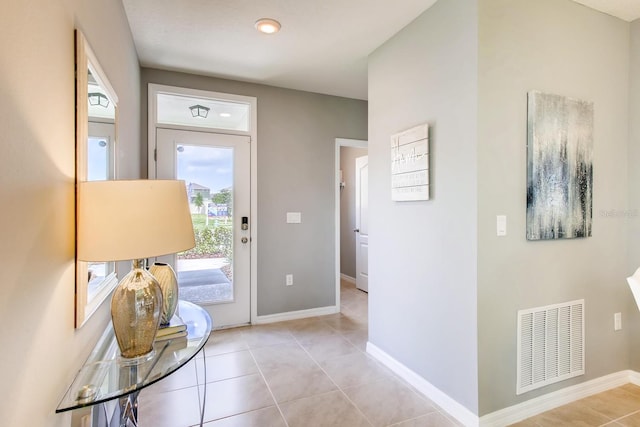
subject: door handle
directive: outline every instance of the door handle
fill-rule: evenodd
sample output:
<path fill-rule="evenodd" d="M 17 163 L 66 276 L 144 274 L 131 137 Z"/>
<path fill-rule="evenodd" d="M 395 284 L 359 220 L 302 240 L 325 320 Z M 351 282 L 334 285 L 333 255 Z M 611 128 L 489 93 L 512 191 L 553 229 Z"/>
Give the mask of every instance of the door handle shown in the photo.
<path fill-rule="evenodd" d="M 246 237 L 242 237 L 241 240 L 242 243 L 245 244 L 248 242 L 248 238 Z"/>
<path fill-rule="evenodd" d="M 357 228 L 353 230 L 354 232 L 358 233 L 361 231 Z"/>

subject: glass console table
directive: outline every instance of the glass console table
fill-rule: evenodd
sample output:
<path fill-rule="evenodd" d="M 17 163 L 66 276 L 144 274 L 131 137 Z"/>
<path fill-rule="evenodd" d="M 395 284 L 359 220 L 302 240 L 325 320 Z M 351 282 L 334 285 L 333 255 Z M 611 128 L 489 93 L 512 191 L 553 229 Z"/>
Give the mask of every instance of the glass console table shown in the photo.
<path fill-rule="evenodd" d="M 110 426 L 132 427 L 137 426 L 137 398 L 140 391 L 144 388 L 161 380 L 186 364 L 199 352 L 206 343 L 212 328 L 211 318 L 203 308 L 185 301 L 179 301 L 177 312 L 187 326 L 187 336 L 154 343 L 154 352 L 148 357 L 133 361 L 121 358 L 111 322 L 108 326 L 56 409 L 56 413 L 92 406 L 92 426 Z M 108 415 L 108 406 L 115 406 L 115 412 L 113 416 Z M 112 405 L 117 398 L 117 404 Z"/>

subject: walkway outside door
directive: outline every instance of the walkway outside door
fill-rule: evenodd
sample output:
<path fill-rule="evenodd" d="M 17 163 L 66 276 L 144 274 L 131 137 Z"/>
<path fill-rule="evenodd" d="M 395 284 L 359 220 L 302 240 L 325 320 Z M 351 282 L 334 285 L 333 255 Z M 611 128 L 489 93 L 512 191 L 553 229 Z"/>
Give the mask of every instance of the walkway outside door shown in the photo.
<path fill-rule="evenodd" d="M 356 270 L 356 287 L 364 291 L 368 292 L 368 156 L 356 157 L 356 231 Z"/>
<path fill-rule="evenodd" d="M 195 131 L 157 129 L 156 174 L 157 179 L 181 179 L 186 183 L 196 238 L 196 248 L 180 254 L 158 257 L 158 261 L 170 263 L 177 273 L 181 298 L 204 306 L 213 318 L 215 328 L 250 322 L 250 202 L 250 138 L 246 136 L 237 136 Z"/>

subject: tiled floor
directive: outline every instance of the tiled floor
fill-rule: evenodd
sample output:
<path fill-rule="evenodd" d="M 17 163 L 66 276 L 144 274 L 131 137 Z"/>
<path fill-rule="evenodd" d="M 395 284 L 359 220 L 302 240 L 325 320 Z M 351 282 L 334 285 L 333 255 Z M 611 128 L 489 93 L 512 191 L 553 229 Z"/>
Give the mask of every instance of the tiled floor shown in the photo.
<path fill-rule="evenodd" d="M 205 349 L 205 356 L 201 353 L 185 367 L 141 393 L 139 397 L 139 422 L 141 427 L 188 427 L 200 425 L 200 412 L 204 401 L 204 427 L 303 427 L 344 426 L 451 427 L 457 425 L 429 401 L 365 353 L 367 337 L 367 295 L 343 281 L 341 295 L 342 313 L 294 321 L 213 332 Z"/>
<path fill-rule="evenodd" d="M 622 426 L 633 427 L 640 427 L 640 387 L 630 384 L 626 385 L 593 395 L 528 419 L 512 426 L 525 427 L 577 426 L 601 426 L 618 427 Z"/>

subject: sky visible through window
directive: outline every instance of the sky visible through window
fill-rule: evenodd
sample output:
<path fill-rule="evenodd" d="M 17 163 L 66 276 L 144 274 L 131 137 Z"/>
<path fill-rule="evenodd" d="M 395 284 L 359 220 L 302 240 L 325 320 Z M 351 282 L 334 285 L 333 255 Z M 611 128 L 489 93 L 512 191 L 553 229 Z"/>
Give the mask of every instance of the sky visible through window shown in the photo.
<path fill-rule="evenodd" d="M 217 147 L 190 145 L 180 145 L 177 150 L 177 178 L 185 180 L 186 184 L 195 183 L 209 188 L 212 195 L 220 192 L 220 190 L 231 187 L 233 183 L 233 149 L 225 147 Z"/>

